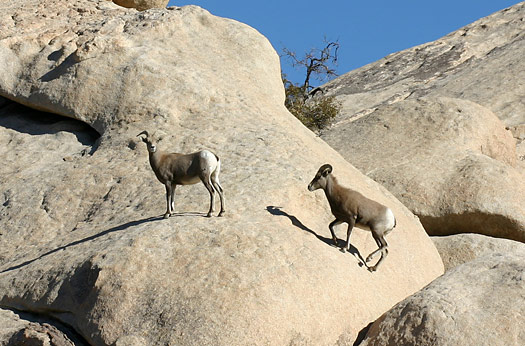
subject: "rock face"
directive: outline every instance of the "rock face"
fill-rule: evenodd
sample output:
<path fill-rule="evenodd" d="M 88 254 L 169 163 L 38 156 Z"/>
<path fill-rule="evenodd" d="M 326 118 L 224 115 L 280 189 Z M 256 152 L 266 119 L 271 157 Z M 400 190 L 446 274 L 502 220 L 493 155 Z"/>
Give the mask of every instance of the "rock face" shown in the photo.
<path fill-rule="evenodd" d="M 360 170 L 382 184 L 420 217 L 427 232 L 438 235 L 472 232 L 525 241 L 525 159 L 522 142 L 525 137 L 525 111 L 522 100 L 525 90 L 522 82 L 525 65 L 521 57 L 525 52 L 525 2 L 478 21 L 436 41 L 393 54 L 379 61 L 344 75 L 322 87 L 327 95 L 335 95 L 343 104 L 343 112 L 332 126 L 320 136 Z"/>
<path fill-rule="evenodd" d="M 166 8 L 166 7 L 169 2 L 169 0 L 112 0 L 115 4 L 128 8 L 134 8 L 140 11 L 141 11 L 154 8 Z"/>
<path fill-rule="evenodd" d="M 519 254 L 525 256 L 525 244 L 511 240 L 489 237 L 477 234 L 459 234 L 455 235 L 438 237 L 431 237 L 445 265 L 445 272 L 461 264 L 474 260 L 474 259 L 496 253 L 509 254 Z"/>
<path fill-rule="evenodd" d="M 514 254 L 496 254 L 482 257 L 454 268 L 422 290 L 402 301 L 372 324 L 361 346 L 380 345 L 519 345 L 525 344 L 525 256 Z"/>
<path fill-rule="evenodd" d="M 137 122 L 145 117 L 161 119 L 184 118 L 183 112 L 205 112 L 212 106 L 226 105 L 240 99 L 245 103 L 255 100 L 281 102 L 283 98 L 281 85 L 275 82 L 264 85 L 254 78 L 262 72 L 272 75 L 279 70 L 274 55 L 262 54 L 272 45 L 252 28 L 224 19 L 211 20 L 207 13 L 196 7 L 154 9 L 144 12 L 124 9 L 108 1 L 79 1 L 64 3 L 59 1 L 31 2 L 35 11 L 23 11 L 21 1 L 4 1 L 0 18 L 3 28 L 0 38 L 0 60 L 7 64 L 0 74 L 0 95 L 32 107 L 84 121 L 101 133 L 111 126 L 122 123 Z M 240 93 L 231 84 L 243 84 L 253 86 Z M 226 61 L 246 69 L 241 71 L 223 67 Z M 210 82 L 220 84 L 229 81 L 221 89 L 210 91 Z M 191 78 L 186 78 L 188 70 L 203 70 Z M 203 45 L 178 43 L 192 42 L 198 37 Z M 221 51 L 224 45 L 230 45 L 232 50 Z M 200 49 L 206 49 L 210 54 L 203 54 Z M 241 57 L 236 51 L 246 52 Z M 222 54 L 211 54 L 220 50 Z"/>
<path fill-rule="evenodd" d="M 159 345 L 333 344 L 343 336 L 354 340 L 357 332 L 400 300 L 421 288 L 443 272 L 442 260 L 416 217 L 386 190 L 354 169 L 343 158 L 299 123 L 283 106 L 284 92 L 280 77 L 279 58 L 268 41 L 254 30 L 234 21 L 218 18 L 197 7 L 154 9 L 143 12 L 125 9 L 107 1 L 16 1 L 3 1 L 0 13 L 0 95 L 11 100 L 0 99 L 0 154 L 4 162 L 0 169 L 0 306 L 51 316 L 74 328 L 91 345 Z M 354 257 L 331 246 L 327 225 L 332 219 L 323 193 L 309 193 L 306 187 L 320 165 L 330 161 L 341 182 L 390 207 L 397 217 L 397 227 L 387 237 L 390 253 L 377 273 L 369 273 Z M 135 135 L 146 129 L 158 139 L 159 149 L 188 152 L 208 147 L 222 159 L 221 181 L 226 193 L 226 215 L 221 218 L 204 218 L 209 196 L 202 184 L 178 188 L 175 199 L 177 215 L 166 220 L 160 219 L 165 210 L 164 187 L 159 184 L 149 166 L 146 148 Z M 363 256 L 377 248 L 368 232 L 356 230 L 351 242 Z"/>
<path fill-rule="evenodd" d="M 426 95 L 465 99 L 470 100 L 492 110 L 507 126 L 516 126 L 525 123 L 525 105 L 522 101 L 525 91 L 525 87 L 522 82 L 525 63 L 521 57 L 525 52 L 525 3 L 521 2 L 511 7 L 479 20 L 435 41 L 392 54 L 378 61 L 345 74 L 323 86 L 324 92 L 342 99 L 344 108 L 342 118 L 346 119 L 364 110 L 371 110 L 380 105 L 408 98 L 420 98 Z"/>

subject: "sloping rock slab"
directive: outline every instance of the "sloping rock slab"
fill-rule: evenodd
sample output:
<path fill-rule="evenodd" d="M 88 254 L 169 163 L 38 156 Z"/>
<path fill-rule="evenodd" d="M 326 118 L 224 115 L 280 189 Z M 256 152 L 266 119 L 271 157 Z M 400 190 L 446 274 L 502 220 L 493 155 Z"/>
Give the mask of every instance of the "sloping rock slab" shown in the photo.
<path fill-rule="evenodd" d="M 525 105 L 522 101 L 525 93 L 525 86 L 522 81 L 525 62 L 521 57 L 525 55 L 525 3 L 521 2 L 515 5 L 474 22 L 437 40 L 398 52 L 358 69 L 349 72 L 322 86 L 325 94 L 336 96 L 343 104 L 343 111 L 337 121 L 345 121 L 361 112 L 374 109 L 379 106 L 392 103 L 409 98 L 419 98 L 426 96 L 459 98 L 472 101 L 492 110 L 507 126 L 525 125 Z"/>
<path fill-rule="evenodd" d="M 513 345 L 517 346 L 525 344 L 525 256 L 516 254 L 495 254 L 482 257 L 454 268 L 417 293 L 402 301 L 372 324 L 361 346 L 382 345 L 414 345 L 422 346 L 461 345 Z"/>

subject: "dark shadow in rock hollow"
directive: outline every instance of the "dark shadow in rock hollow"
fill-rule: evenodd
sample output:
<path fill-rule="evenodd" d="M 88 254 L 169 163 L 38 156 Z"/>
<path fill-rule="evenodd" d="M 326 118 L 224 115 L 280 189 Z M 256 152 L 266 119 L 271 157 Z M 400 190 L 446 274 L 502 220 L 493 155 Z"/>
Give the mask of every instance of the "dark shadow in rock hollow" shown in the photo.
<path fill-rule="evenodd" d="M 266 208 L 269 213 L 276 216 L 284 216 L 290 219 L 293 225 L 299 228 L 304 231 L 314 235 L 315 237 L 331 247 L 338 247 L 334 243 L 333 239 L 324 237 L 319 235 L 315 232 L 309 228 L 304 225 L 298 218 L 283 211 L 281 207 L 267 206 Z M 359 261 L 359 266 L 365 265 L 366 268 L 366 263 L 362 257 L 358 249 L 350 244 L 350 253 L 356 257 Z M 345 252 L 341 247 L 340 252 Z M 338 240 L 339 244 L 342 240 Z"/>
<path fill-rule="evenodd" d="M 92 147 L 94 153 L 100 137 L 99 133 L 87 124 L 81 121 L 51 113 L 35 110 L 12 101 L 7 100 L 4 105 L 0 108 L 0 127 L 7 128 L 22 133 L 33 135 L 55 134 L 62 131 L 74 134 L 79 142 L 83 145 Z"/>
<path fill-rule="evenodd" d="M 355 341 L 354 340 L 353 346 L 359 346 L 364 340 L 369 330 L 373 323 L 374 322 L 371 322 L 361 330 L 358 334 Z"/>
<path fill-rule="evenodd" d="M 68 244 L 49 251 L 31 260 L 29 260 L 1 271 L 0 274 L 18 269 L 28 265 L 36 261 L 45 257 L 66 249 L 70 247 L 94 240 L 110 233 L 121 231 L 126 229 L 130 227 L 137 226 L 144 223 L 162 220 L 162 216 L 158 216 L 154 217 L 150 217 L 134 221 L 129 222 L 124 224 L 113 227 L 104 231 L 82 239 L 72 242 Z"/>
<path fill-rule="evenodd" d="M 32 312 L 28 311 L 23 311 L 4 306 L 1 308 L 15 313 L 20 319 L 33 323 L 33 325 L 24 327 L 12 335 L 7 345 L 36 345 L 40 343 L 36 342 L 24 341 L 26 339 L 23 335 L 27 328 L 32 329 L 46 333 L 51 340 L 51 345 L 69 345 L 67 341 L 71 342 L 76 346 L 88 346 L 89 344 L 74 328 L 45 313 Z M 65 335 L 62 336 L 53 332 L 53 328 Z M 48 329 L 47 325 L 51 326 L 51 330 Z M 64 341 L 64 336 L 68 338 Z M 22 338 L 18 339 L 20 335 Z"/>

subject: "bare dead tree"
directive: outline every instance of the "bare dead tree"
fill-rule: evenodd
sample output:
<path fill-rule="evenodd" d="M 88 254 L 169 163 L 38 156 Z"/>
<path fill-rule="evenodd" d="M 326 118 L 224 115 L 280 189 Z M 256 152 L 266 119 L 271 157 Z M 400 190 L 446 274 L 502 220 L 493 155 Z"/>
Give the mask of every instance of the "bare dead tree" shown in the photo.
<path fill-rule="evenodd" d="M 338 41 L 328 41 L 325 37 L 324 42 L 325 46 L 321 49 L 317 48 L 313 48 L 308 52 L 304 54 L 304 56 L 300 57 L 294 52 L 285 47 L 282 56 L 290 59 L 293 67 L 304 67 L 306 70 L 304 84 L 300 87 L 303 88 L 305 100 L 308 96 L 308 94 L 313 87 L 310 84 L 310 79 L 315 78 L 321 81 L 337 76 L 336 70 L 333 66 L 337 64 L 339 44 Z"/>

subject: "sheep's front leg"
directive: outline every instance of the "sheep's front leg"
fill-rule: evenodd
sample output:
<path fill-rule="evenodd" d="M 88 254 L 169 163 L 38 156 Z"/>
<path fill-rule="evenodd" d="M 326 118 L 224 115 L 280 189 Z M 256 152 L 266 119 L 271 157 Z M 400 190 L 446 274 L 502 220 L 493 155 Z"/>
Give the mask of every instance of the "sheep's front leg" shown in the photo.
<path fill-rule="evenodd" d="M 177 184 L 172 184 L 171 187 L 171 198 L 170 209 L 170 213 L 173 214 L 174 212 L 174 197 Z"/>
<path fill-rule="evenodd" d="M 169 218 L 171 215 L 170 206 L 171 208 L 172 196 L 172 188 L 171 183 L 166 183 L 165 186 L 166 190 L 166 194 L 167 210 L 164 216 L 165 219 Z"/>
<path fill-rule="evenodd" d="M 355 224 L 355 219 L 353 218 L 352 217 L 348 223 L 347 236 L 346 242 L 347 241 L 346 249 L 349 253 L 350 251 L 350 238 L 353 228 Z"/>
<path fill-rule="evenodd" d="M 338 244 L 337 238 L 335 234 L 334 226 L 338 225 L 342 223 L 342 221 L 336 219 L 329 224 L 329 228 L 331 233 L 334 244 L 337 248 Z"/>

